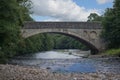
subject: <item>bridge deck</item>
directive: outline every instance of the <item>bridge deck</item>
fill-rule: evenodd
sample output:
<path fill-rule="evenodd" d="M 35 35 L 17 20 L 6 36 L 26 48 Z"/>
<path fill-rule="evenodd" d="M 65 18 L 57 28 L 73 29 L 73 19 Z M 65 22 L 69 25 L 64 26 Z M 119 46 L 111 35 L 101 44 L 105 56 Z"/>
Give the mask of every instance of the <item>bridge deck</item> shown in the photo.
<path fill-rule="evenodd" d="M 101 23 L 95 22 L 25 22 L 23 28 L 24 29 L 42 29 L 49 28 L 47 29 L 51 28 L 49 29 L 53 28 L 57 28 L 68 29 L 102 29 Z"/>

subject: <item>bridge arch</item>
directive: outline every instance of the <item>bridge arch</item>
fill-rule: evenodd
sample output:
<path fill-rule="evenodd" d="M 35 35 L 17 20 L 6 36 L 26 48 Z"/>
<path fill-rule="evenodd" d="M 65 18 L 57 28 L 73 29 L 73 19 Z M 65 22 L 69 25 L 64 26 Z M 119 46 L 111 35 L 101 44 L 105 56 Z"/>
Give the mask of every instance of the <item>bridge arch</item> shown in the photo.
<path fill-rule="evenodd" d="M 95 47 L 97 46 L 93 46 L 95 45 L 91 43 L 83 37 L 74 33 L 70 32 L 66 31 L 68 32 L 64 31 L 63 32 L 59 31 L 46 31 L 42 30 L 44 31 L 40 31 L 38 32 L 36 31 L 30 35 L 30 34 L 24 38 L 28 38 L 35 35 L 45 33 L 50 33 L 61 34 L 67 36 L 69 36 L 79 41 L 83 44 L 85 45 L 91 50 L 92 54 L 94 54 L 100 51 L 99 50 L 99 49 Z"/>
<path fill-rule="evenodd" d="M 56 33 L 65 35 L 70 36 L 78 40 L 87 46 L 91 49 L 92 53 L 96 53 L 105 49 L 104 47 L 104 43 L 103 45 L 102 40 L 100 36 L 99 36 L 102 30 L 102 28 L 100 24 L 101 23 L 82 22 L 26 22 L 23 27 L 22 32 L 22 36 L 25 38 L 38 34 L 43 33 Z"/>

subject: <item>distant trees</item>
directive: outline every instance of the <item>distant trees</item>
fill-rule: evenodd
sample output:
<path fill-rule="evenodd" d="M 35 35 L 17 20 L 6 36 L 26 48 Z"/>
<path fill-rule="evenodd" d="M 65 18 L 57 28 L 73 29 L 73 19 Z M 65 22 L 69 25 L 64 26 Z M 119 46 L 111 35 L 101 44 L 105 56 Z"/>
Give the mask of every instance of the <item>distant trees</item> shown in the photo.
<path fill-rule="evenodd" d="M 81 43 L 77 40 L 71 37 L 59 34 L 52 34 L 52 38 L 54 41 L 54 49 L 79 49 L 84 50 L 88 49 L 85 45 Z"/>
<path fill-rule="evenodd" d="M 53 41 L 49 34 L 38 34 L 33 36 L 32 36 L 24 40 L 22 44 L 21 42 L 21 46 L 20 46 L 18 51 L 19 55 L 26 54 L 28 54 L 42 51 L 47 51 L 53 49 L 53 45 L 54 45 L 52 41 Z"/>
<path fill-rule="evenodd" d="M 98 22 L 102 21 L 103 17 L 98 15 L 97 13 L 92 13 L 88 16 L 88 20 L 86 21 L 91 22 Z"/>
<path fill-rule="evenodd" d="M 25 39 L 24 43 L 20 43 L 22 44 L 21 46 L 23 47 L 19 47 L 19 51 L 20 55 L 28 53 L 33 53 L 42 51 L 46 51 L 54 49 L 77 49 L 86 50 L 90 49 L 88 48 L 77 40 L 71 37 L 59 34 L 49 34 L 46 33 L 42 34 L 38 34 L 30 37 L 26 39 Z"/>

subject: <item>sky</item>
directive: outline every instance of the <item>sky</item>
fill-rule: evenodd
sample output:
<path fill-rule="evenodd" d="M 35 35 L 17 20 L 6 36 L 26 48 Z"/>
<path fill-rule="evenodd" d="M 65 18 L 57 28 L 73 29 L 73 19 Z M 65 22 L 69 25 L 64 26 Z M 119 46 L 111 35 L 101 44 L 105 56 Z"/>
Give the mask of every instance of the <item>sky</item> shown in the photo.
<path fill-rule="evenodd" d="M 31 12 L 32 12 L 31 17 L 36 21 L 87 21 L 87 17 L 91 14 L 89 13 L 98 13 L 96 14 L 100 15 L 104 14 L 105 9 L 107 8 L 111 8 L 113 5 L 113 0 L 30 0 L 32 1 L 32 5 Z"/>

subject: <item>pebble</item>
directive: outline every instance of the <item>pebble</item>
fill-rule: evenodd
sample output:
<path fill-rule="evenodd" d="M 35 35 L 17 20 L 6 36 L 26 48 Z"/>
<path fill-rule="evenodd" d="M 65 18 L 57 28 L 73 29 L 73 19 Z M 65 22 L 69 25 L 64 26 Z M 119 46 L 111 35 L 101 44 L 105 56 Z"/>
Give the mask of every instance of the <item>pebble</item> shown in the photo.
<path fill-rule="evenodd" d="M 14 65 L 4 65 L 0 64 L 0 80 L 120 80 L 120 74 L 106 73 L 73 73 L 75 74 L 71 73 L 63 73 L 65 74 L 59 73 L 55 73 L 51 72 L 46 69 L 41 69 L 33 67 L 22 66 Z"/>

